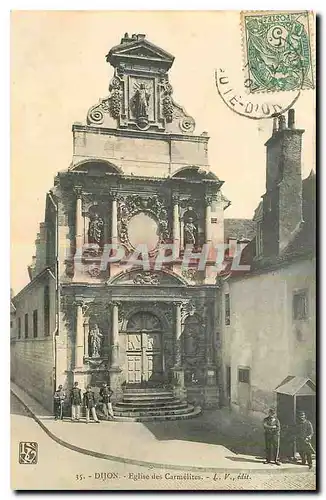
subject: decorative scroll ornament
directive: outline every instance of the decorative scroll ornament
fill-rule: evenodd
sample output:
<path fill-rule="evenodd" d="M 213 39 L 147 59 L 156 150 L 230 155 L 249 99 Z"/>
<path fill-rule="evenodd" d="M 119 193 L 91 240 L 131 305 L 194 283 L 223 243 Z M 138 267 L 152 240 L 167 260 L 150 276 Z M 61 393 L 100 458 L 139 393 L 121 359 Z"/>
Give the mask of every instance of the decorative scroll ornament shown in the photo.
<path fill-rule="evenodd" d="M 145 272 L 143 273 L 138 273 L 133 280 L 134 284 L 143 285 L 159 285 L 160 282 L 159 277 L 157 274 L 153 274 L 150 272 Z"/>
<path fill-rule="evenodd" d="M 194 268 L 190 268 L 182 271 L 182 276 L 186 278 L 187 280 L 195 282 L 200 282 L 202 279 L 201 272 Z"/>
<path fill-rule="evenodd" d="M 104 119 L 104 113 L 109 113 L 113 118 L 118 119 L 121 113 L 122 97 L 121 82 L 118 77 L 114 77 L 111 82 L 109 87 L 110 95 L 106 98 L 100 99 L 100 103 L 94 106 L 89 110 L 87 118 L 87 123 L 89 124 L 93 123 L 99 125 L 103 123 Z"/>
<path fill-rule="evenodd" d="M 88 273 L 89 273 L 91 277 L 96 278 L 100 276 L 101 272 L 100 268 L 95 264 L 90 264 L 88 268 Z"/>
<path fill-rule="evenodd" d="M 144 198 L 138 195 L 130 195 L 119 199 L 118 207 L 119 233 L 120 241 L 130 247 L 130 243 L 128 237 L 128 224 L 131 218 L 136 214 L 140 212 L 147 212 L 153 215 L 158 222 L 159 228 L 160 241 L 163 242 L 170 237 L 170 233 L 168 225 L 168 213 L 163 200 L 160 196 L 155 195 L 147 198 Z"/>
<path fill-rule="evenodd" d="M 193 131 L 195 127 L 195 122 L 193 118 L 189 116 L 187 117 L 186 117 L 181 120 L 180 121 L 180 127 L 182 131 L 187 132 L 193 132 Z"/>
<path fill-rule="evenodd" d="M 101 104 L 93 107 L 89 110 L 87 118 L 87 123 L 90 124 L 92 123 L 97 124 L 102 124 L 104 119 L 104 115 L 101 109 Z"/>

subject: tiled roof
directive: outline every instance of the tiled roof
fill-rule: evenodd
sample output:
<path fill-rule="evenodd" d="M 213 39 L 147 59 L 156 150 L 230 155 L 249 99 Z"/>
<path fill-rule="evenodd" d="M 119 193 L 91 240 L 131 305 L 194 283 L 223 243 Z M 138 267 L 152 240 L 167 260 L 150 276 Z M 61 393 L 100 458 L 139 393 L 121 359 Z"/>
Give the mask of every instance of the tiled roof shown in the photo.
<path fill-rule="evenodd" d="M 254 221 L 249 219 L 224 219 L 224 233 L 225 241 L 228 241 L 229 238 L 240 240 L 243 239 L 252 240 L 255 235 L 255 229 L 256 225 Z"/>

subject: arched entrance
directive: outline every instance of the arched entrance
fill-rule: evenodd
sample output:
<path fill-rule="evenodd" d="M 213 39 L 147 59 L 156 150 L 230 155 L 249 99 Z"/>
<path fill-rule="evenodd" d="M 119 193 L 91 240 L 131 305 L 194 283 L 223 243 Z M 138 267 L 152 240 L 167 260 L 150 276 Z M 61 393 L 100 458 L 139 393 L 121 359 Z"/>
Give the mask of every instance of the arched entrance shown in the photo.
<path fill-rule="evenodd" d="M 163 378 L 163 364 L 162 335 L 163 329 L 160 319 L 154 314 L 149 311 L 140 311 L 133 314 L 128 320 L 126 329 L 127 333 L 127 367 L 128 365 L 127 380 L 127 384 L 136 384 L 149 385 L 159 383 Z"/>

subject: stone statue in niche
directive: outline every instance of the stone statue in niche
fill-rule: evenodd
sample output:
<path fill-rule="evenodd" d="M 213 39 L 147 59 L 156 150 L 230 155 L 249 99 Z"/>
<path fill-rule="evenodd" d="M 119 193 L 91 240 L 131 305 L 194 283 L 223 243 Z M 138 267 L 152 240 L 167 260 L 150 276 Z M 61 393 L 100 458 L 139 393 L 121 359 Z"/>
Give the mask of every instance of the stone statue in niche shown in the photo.
<path fill-rule="evenodd" d="M 133 112 L 136 117 L 139 124 L 144 124 L 144 125 L 148 123 L 150 94 L 145 83 L 136 83 L 135 86 L 136 90 L 134 95 L 132 98 L 132 102 Z"/>
<path fill-rule="evenodd" d="M 94 324 L 90 329 L 89 333 L 89 337 L 91 352 L 91 356 L 92 358 L 96 358 L 100 357 L 101 354 L 102 340 L 103 335 L 101 333 L 97 324 Z"/>
<path fill-rule="evenodd" d="M 104 223 L 103 219 L 98 215 L 100 214 L 95 214 L 91 219 L 89 224 L 88 235 L 88 243 L 93 244 L 101 245 L 103 239 Z"/>
<path fill-rule="evenodd" d="M 186 245 L 192 245 L 194 246 L 196 244 L 197 228 L 193 221 L 191 217 L 185 222 L 184 227 L 184 241 Z"/>

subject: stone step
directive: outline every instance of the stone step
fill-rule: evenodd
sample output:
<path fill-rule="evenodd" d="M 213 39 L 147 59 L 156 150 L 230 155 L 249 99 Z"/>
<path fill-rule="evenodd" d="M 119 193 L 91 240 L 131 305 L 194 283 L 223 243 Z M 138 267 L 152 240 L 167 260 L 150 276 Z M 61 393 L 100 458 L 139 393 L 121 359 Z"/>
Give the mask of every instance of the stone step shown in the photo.
<path fill-rule="evenodd" d="M 115 416 L 115 421 L 136 422 L 143 422 L 162 421 L 185 420 L 198 416 L 202 411 L 200 407 L 196 407 L 189 413 L 180 414 L 166 415 L 156 415 L 136 416 L 131 417 L 123 416 Z"/>
<path fill-rule="evenodd" d="M 134 402 L 136 403 L 142 401 L 146 402 L 157 401 L 172 401 L 175 399 L 173 395 L 136 395 L 138 396 L 134 395 L 133 396 L 129 395 L 124 395 L 123 397 L 123 401 L 126 402 Z"/>
<path fill-rule="evenodd" d="M 174 400 L 170 402 L 159 401 L 133 402 L 128 402 L 120 401 L 113 404 L 113 407 L 129 409 L 135 408 L 143 410 L 147 409 L 160 408 L 179 408 L 186 407 L 188 403 L 186 402 L 182 402 L 178 400 Z"/>
<path fill-rule="evenodd" d="M 125 390 L 123 394 L 124 397 L 147 397 L 166 396 L 173 396 L 173 391 L 153 391 L 149 392 L 141 391 L 130 391 Z"/>
<path fill-rule="evenodd" d="M 156 405 L 146 406 L 135 405 L 131 406 L 126 406 L 122 404 L 119 404 L 113 405 L 113 408 L 114 412 L 144 412 L 167 411 L 171 411 L 182 410 L 186 409 L 189 405 L 188 403 L 181 403 L 177 404 L 162 405 L 154 406 Z"/>
<path fill-rule="evenodd" d="M 179 415 L 185 415 L 194 411 L 194 405 L 190 405 L 185 408 L 177 409 L 157 409 L 142 411 L 133 411 L 129 410 L 117 411 L 114 408 L 114 415 L 122 417 L 137 417 L 156 416 Z"/>
<path fill-rule="evenodd" d="M 127 387 L 124 389 L 124 393 L 137 394 L 139 393 L 143 394 L 162 393 L 173 393 L 173 389 L 165 387 L 165 388 L 154 387 L 146 388 L 131 388 Z"/>

